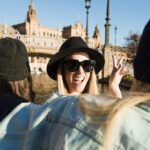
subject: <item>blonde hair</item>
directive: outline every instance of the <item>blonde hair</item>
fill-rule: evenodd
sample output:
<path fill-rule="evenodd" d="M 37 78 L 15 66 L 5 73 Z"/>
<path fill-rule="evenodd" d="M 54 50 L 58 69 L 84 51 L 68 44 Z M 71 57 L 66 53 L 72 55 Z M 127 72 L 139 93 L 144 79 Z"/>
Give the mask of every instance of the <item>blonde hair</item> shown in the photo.
<path fill-rule="evenodd" d="M 112 150 L 112 138 L 114 133 L 114 129 L 117 121 L 121 116 L 121 114 L 130 107 L 135 106 L 135 105 L 149 101 L 150 101 L 150 94 L 148 93 L 132 93 L 131 96 L 126 97 L 128 98 L 122 99 L 124 100 L 117 101 L 112 105 L 115 107 L 111 107 L 110 110 L 111 110 L 108 114 L 108 116 L 106 124 L 106 130 L 104 136 L 103 145 L 106 150 Z"/>
<path fill-rule="evenodd" d="M 58 90 L 59 94 L 63 95 L 67 95 L 68 93 L 65 85 L 63 80 L 62 69 L 62 64 L 59 64 L 57 72 L 57 82 Z"/>
<path fill-rule="evenodd" d="M 106 102 L 104 106 L 100 103 L 96 103 L 94 107 L 93 106 L 92 104 L 90 107 L 89 103 L 87 103 L 83 96 L 79 96 L 79 103 L 84 113 L 85 117 L 87 120 L 87 121 L 94 124 L 95 123 L 91 121 L 93 120 L 88 120 L 90 118 L 87 116 L 96 117 L 102 117 L 106 118 L 105 122 L 104 122 L 106 129 L 104 134 L 103 143 L 103 147 L 107 150 L 112 150 L 112 140 L 114 132 L 115 126 L 122 113 L 130 107 L 134 106 L 138 104 L 150 101 L 150 92 L 149 94 L 150 88 L 150 84 L 147 84 L 140 81 L 135 80 L 133 84 L 132 90 L 131 94 L 127 97 L 123 99 L 114 99 L 110 97 L 106 97 L 105 95 Z M 142 88 L 141 92 L 139 92 L 140 88 L 136 89 L 137 84 Z M 145 89 L 144 87 L 145 85 Z M 133 90 L 134 88 L 134 92 Z"/>
<path fill-rule="evenodd" d="M 98 91 L 97 80 L 95 70 L 93 70 L 90 76 L 89 82 L 87 84 L 83 93 L 93 94 L 97 94 L 99 93 Z M 62 64 L 60 63 L 58 67 L 57 76 L 58 92 L 63 95 L 67 95 L 69 94 L 66 86 L 64 82 L 62 71 L 63 67 L 62 69 Z"/>

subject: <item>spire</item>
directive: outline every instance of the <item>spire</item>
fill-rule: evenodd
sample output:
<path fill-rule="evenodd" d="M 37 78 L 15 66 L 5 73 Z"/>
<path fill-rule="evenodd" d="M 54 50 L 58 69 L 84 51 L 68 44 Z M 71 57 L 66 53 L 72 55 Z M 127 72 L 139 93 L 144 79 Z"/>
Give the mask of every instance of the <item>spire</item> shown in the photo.
<path fill-rule="evenodd" d="M 6 19 L 4 22 L 4 31 L 3 31 L 5 35 L 7 32 L 7 28 Z"/>
<path fill-rule="evenodd" d="M 31 0 L 29 7 L 29 9 L 32 9 L 30 8 L 35 9 L 35 4 L 34 6 L 33 0 Z"/>
<path fill-rule="evenodd" d="M 110 11 L 110 0 L 107 0 L 107 9 L 106 16 L 105 21 L 106 19 L 105 30 L 105 46 L 109 46 L 109 33 L 110 23 L 109 24 L 110 17 L 109 19 Z"/>
<path fill-rule="evenodd" d="M 77 15 L 78 21 L 79 23 L 80 21 L 80 14 Z"/>
<path fill-rule="evenodd" d="M 59 38 L 61 35 L 61 33 L 60 24 L 58 24 L 57 33 Z"/>
<path fill-rule="evenodd" d="M 31 0 L 30 6 L 34 6 L 33 0 Z"/>
<path fill-rule="evenodd" d="M 31 18 L 36 18 L 36 14 L 35 7 L 33 1 L 34 0 L 31 0 L 31 2 L 29 6 L 29 9 L 27 14 L 27 18 L 28 22 Z"/>
<path fill-rule="evenodd" d="M 95 28 L 96 32 L 99 32 L 99 28 L 97 23 Z"/>
<path fill-rule="evenodd" d="M 98 24 L 96 24 L 96 25 L 93 37 L 96 38 L 100 35 Z"/>

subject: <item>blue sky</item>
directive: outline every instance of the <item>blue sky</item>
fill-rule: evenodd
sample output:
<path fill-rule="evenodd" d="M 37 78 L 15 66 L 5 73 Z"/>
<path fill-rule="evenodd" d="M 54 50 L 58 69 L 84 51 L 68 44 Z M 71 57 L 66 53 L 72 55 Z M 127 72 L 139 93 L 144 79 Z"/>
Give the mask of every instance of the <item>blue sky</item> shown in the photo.
<path fill-rule="evenodd" d="M 110 0 L 110 19 L 111 17 L 110 24 L 111 24 L 110 31 L 110 44 L 115 45 L 115 31 L 114 29 L 117 25 L 117 45 L 124 46 L 125 42 L 124 38 L 128 36 L 130 31 L 136 32 L 140 34 L 142 31 L 145 25 L 150 18 L 150 0 Z M 75 25 L 76 22 L 79 21 L 86 27 L 86 17 L 85 0 L 33 0 L 35 6 L 38 19 L 39 23 L 42 25 L 54 28 L 60 26 L 61 30 L 64 26 L 69 26 L 70 24 Z M 12 25 L 24 22 L 25 21 L 29 5 L 31 0 L 0 0 L 0 24 L 4 24 L 4 20 L 6 20 L 7 25 Z M 99 27 L 103 44 L 105 37 L 105 30 L 104 26 L 106 22 L 105 20 L 106 16 L 106 10 L 107 0 L 91 0 L 91 7 L 89 10 L 89 36 L 93 36 L 94 29 L 97 23 Z"/>

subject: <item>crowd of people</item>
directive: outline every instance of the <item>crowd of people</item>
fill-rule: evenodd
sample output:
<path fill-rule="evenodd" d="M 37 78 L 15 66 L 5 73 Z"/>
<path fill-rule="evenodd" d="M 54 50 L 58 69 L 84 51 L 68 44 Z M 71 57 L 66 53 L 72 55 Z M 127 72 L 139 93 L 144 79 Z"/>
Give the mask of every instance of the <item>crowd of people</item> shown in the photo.
<path fill-rule="evenodd" d="M 110 91 L 114 97 L 109 97 L 106 95 L 100 95 L 98 92 L 98 87 L 96 75 L 104 66 L 105 61 L 102 54 L 96 50 L 88 47 L 84 40 L 80 37 L 72 37 L 65 41 L 60 48 L 59 52 L 52 56 L 47 66 L 47 72 L 49 77 L 57 81 L 57 89 L 44 104 L 40 105 L 34 104 L 35 93 L 32 89 L 32 80 L 26 46 L 20 40 L 9 38 L 0 39 L 0 149 L 5 150 L 31 150 L 35 149 L 44 150 L 98 150 L 102 149 L 111 150 L 148 150 L 150 146 L 149 133 L 150 135 L 150 117 L 150 96 L 149 92 L 150 86 L 150 71 L 149 67 L 150 61 L 150 45 L 149 41 L 150 37 L 150 20 L 145 26 L 138 48 L 133 67 L 134 67 L 134 75 L 135 79 L 132 86 L 130 95 L 123 99 L 119 88 L 119 84 L 123 76 L 129 72 L 125 71 L 120 60 L 117 64 L 113 56 L 113 60 L 114 67 L 109 82 L 109 87 Z"/>

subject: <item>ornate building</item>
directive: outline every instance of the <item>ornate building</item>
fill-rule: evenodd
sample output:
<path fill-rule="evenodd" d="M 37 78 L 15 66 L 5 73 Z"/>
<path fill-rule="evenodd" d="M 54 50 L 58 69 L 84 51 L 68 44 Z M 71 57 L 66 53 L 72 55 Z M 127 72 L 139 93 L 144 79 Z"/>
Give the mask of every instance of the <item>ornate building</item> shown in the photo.
<path fill-rule="evenodd" d="M 34 35 L 42 37 L 46 37 L 57 38 L 57 37 L 67 39 L 72 36 L 81 36 L 84 40 L 85 38 L 85 32 L 86 32 L 83 26 L 84 25 L 79 22 L 77 22 L 74 27 L 72 25 L 64 27 L 63 28 L 62 32 L 60 28 L 57 28 L 57 29 L 44 26 L 40 25 L 37 18 L 35 8 L 33 1 L 34 0 L 31 0 L 31 2 L 29 6 L 29 9 L 27 13 L 27 17 L 25 21 L 25 22 L 14 25 L 13 26 L 14 28 L 18 30 L 20 34 L 27 35 Z M 93 37 L 89 38 L 89 46 L 95 48 L 100 48 L 102 44 L 102 43 L 98 26 L 96 26 Z"/>
<path fill-rule="evenodd" d="M 72 36 L 79 36 L 83 38 L 85 41 L 86 35 L 86 31 L 83 26 L 84 25 L 79 22 L 76 22 L 75 26 L 71 25 L 63 28 L 62 35 L 63 38 L 67 39 Z M 89 41 L 88 43 L 90 47 L 95 48 L 100 50 L 102 46 L 102 41 L 101 39 L 99 30 L 98 25 L 96 25 L 93 37 L 89 37 L 88 41 Z"/>

